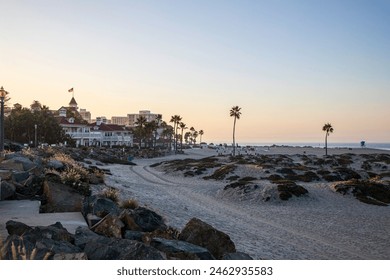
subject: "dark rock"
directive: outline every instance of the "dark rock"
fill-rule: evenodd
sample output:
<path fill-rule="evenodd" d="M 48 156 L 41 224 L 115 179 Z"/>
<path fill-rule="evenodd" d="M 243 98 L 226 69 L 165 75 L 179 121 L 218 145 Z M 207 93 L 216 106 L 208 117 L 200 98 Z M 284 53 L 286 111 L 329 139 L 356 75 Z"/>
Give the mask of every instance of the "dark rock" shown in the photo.
<path fill-rule="evenodd" d="M 180 234 L 179 239 L 208 249 L 213 256 L 217 259 L 222 259 L 223 255 L 227 253 L 231 253 L 236 252 L 235 246 L 233 242 L 228 235 L 216 229 L 210 225 L 196 218 L 192 218 L 186 225 Z"/>
<path fill-rule="evenodd" d="M 84 252 L 78 253 L 64 253 L 60 252 L 62 253 L 57 253 L 53 256 L 53 260 L 88 260 L 87 256 Z"/>
<path fill-rule="evenodd" d="M 80 253 L 81 251 L 82 250 L 78 247 L 74 245 L 69 242 L 65 241 L 54 240 L 49 238 L 44 238 L 42 239 L 37 241 L 35 245 L 35 246 L 38 250 L 50 252 L 51 254 L 52 255 L 62 253 L 69 253 L 67 254 L 74 253 Z"/>
<path fill-rule="evenodd" d="M 13 198 L 15 195 L 16 187 L 12 184 L 5 181 L 1 181 L 0 184 L 0 200 L 4 200 Z"/>
<path fill-rule="evenodd" d="M 154 248 L 137 241 L 125 239 L 113 239 L 115 238 L 108 239 L 103 240 L 94 240 L 86 243 L 84 250 L 87 255 L 88 259 L 93 260 L 162 260 L 166 259 L 163 253 Z"/>
<path fill-rule="evenodd" d="M 20 183 L 24 182 L 26 180 L 30 177 L 30 173 L 25 171 L 21 171 L 17 172 L 19 171 L 12 173 L 12 180 L 17 182 Z"/>
<path fill-rule="evenodd" d="M 46 180 L 44 183 L 44 193 L 46 197 L 47 201 L 46 208 L 46 212 L 80 212 L 82 208 L 82 203 L 84 196 L 79 193 L 73 188 L 67 185 Z"/>
<path fill-rule="evenodd" d="M 142 241 L 145 234 L 145 233 L 138 231 L 136 231 L 126 230 L 123 238 L 131 240 Z"/>
<path fill-rule="evenodd" d="M 28 232 L 28 235 L 31 240 L 35 240 L 36 241 L 45 238 L 51 239 L 55 241 L 64 241 L 73 243 L 74 239 L 73 235 L 66 230 L 59 221 L 57 223 L 47 226 L 39 226 Z M 28 238 L 26 236 L 26 235 L 24 237 Z"/>
<path fill-rule="evenodd" d="M 20 171 L 29 171 L 37 167 L 37 165 L 27 158 L 19 156 L 17 157 L 13 157 L 12 159 L 6 160 L 0 163 L 0 168 L 4 169 Z"/>
<path fill-rule="evenodd" d="M 125 223 L 128 229 L 133 230 L 139 230 L 147 232 L 151 232 L 160 229 L 162 230 L 168 228 L 164 221 L 164 220 L 160 215 L 153 211 L 149 209 L 143 207 L 139 207 L 133 210 L 129 209 L 126 210 L 127 221 L 126 219 Z M 133 220 L 136 226 L 130 226 L 131 222 L 131 218 Z"/>
<path fill-rule="evenodd" d="M 50 168 L 57 170 L 62 170 L 66 167 L 65 166 L 61 161 L 52 159 L 47 162 L 47 167 Z"/>
<path fill-rule="evenodd" d="M 122 228 L 125 226 L 122 221 L 118 217 L 111 214 L 108 214 L 100 221 L 94 225 L 91 229 L 96 233 L 107 237 L 122 238 Z"/>
<path fill-rule="evenodd" d="M 116 203 L 109 199 L 98 195 L 94 195 L 92 196 L 86 197 L 83 202 L 82 212 L 85 218 L 88 214 L 92 214 L 102 218 L 106 216 L 108 214 L 112 214 L 117 216 L 120 214 L 120 210 Z"/>
<path fill-rule="evenodd" d="M 93 241 L 99 242 L 99 241 L 103 242 L 109 238 L 97 234 L 91 230 L 85 227 L 78 227 L 76 230 L 74 237 L 74 244 L 80 248 L 83 249 L 88 242 Z"/>
<path fill-rule="evenodd" d="M 6 228 L 8 232 L 9 235 L 14 235 L 21 236 L 27 232 L 32 230 L 33 228 L 23 223 L 11 220 L 6 222 Z"/>
<path fill-rule="evenodd" d="M 0 180 L 10 180 L 12 177 L 12 171 L 10 170 L 0 170 Z"/>
<path fill-rule="evenodd" d="M 211 253 L 205 248 L 183 241 L 177 240 L 171 240 L 160 238 L 153 238 L 151 242 L 151 246 L 165 253 L 167 257 L 172 259 L 191 260 L 211 260 L 215 259 Z"/>
<path fill-rule="evenodd" d="M 253 260 L 253 258 L 249 255 L 245 253 L 240 252 L 237 252 L 233 253 L 229 253 L 224 255 L 222 259 L 223 260 Z"/>

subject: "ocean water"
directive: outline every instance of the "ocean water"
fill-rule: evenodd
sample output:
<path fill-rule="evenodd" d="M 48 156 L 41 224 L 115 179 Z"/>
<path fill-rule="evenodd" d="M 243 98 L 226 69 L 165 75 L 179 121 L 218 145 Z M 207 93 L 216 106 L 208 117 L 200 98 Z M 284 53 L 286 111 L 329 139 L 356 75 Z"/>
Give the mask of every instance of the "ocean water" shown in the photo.
<path fill-rule="evenodd" d="M 283 146 L 303 147 L 307 146 L 323 148 L 326 145 L 323 143 L 298 143 L 289 142 L 285 143 L 237 143 L 241 146 L 270 146 L 274 145 Z M 361 148 L 361 146 L 360 142 L 356 143 L 335 143 L 329 142 L 328 144 L 328 148 Z M 366 142 L 365 145 L 366 149 L 367 148 L 386 150 L 390 150 L 390 142 L 388 143 L 374 143 Z"/>

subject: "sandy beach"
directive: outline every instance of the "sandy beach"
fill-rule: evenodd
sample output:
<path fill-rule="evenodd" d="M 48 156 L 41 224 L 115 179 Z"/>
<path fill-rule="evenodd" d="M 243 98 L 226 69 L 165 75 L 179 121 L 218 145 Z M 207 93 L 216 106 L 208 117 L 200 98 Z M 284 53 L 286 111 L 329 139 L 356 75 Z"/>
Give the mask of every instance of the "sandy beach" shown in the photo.
<path fill-rule="evenodd" d="M 300 184 L 308 190 L 309 194 L 303 197 L 294 197 L 287 201 L 275 199 L 264 201 L 258 192 L 240 195 L 223 191 L 226 181 L 206 180 L 199 176 L 185 178 L 181 172 L 168 172 L 162 168 L 149 166 L 156 163 L 177 159 L 191 158 L 196 159 L 219 155 L 216 149 L 186 149 L 184 154 L 170 156 L 159 158 L 134 160 L 135 166 L 111 165 L 107 166 L 113 175 L 106 177 L 106 184 L 119 189 L 122 199 L 134 198 L 142 205 L 146 205 L 165 217 L 168 225 L 181 229 L 192 217 L 196 217 L 227 233 L 235 243 L 238 250 L 249 254 L 256 259 L 390 259 L 390 208 L 362 203 L 352 196 L 336 193 L 328 182 L 312 182 Z M 260 155 L 285 155 L 293 157 L 295 155 L 324 156 L 324 148 L 274 147 L 269 148 L 263 147 L 250 152 Z M 358 159 L 360 154 L 390 154 L 390 151 L 367 149 L 329 149 L 329 155 L 353 154 Z M 246 176 L 255 175 L 260 171 L 243 166 L 236 170 Z M 261 180 L 257 183 L 267 187 L 267 180 Z"/>

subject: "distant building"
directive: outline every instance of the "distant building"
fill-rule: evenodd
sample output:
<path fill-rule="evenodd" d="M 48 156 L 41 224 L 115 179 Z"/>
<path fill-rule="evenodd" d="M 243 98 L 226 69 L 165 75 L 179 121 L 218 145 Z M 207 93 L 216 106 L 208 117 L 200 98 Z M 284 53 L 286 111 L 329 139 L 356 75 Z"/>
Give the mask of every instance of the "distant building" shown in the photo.
<path fill-rule="evenodd" d="M 79 112 L 82 118 L 89 123 L 91 123 L 92 122 L 91 117 L 91 113 L 85 109 L 80 109 L 80 111 Z"/>
<path fill-rule="evenodd" d="M 111 124 L 121 125 L 128 126 L 129 126 L 129 118 L 127 117 L 113 116 L 111 119 Z"/>
<path fill-rule="evenodd" d="M 157 118 L 159 114 L 152 113 L 148 110 L 142 110 L 137 114 L 129 114 L 127 115 L 128 119 L 128 126 L 133 127 L 137 126 L 136 125 L 136 123 L 139 117 L 141 116 L 145 117 L 146 121 L 149 122 L 153 121 Z"/>
<path fill-rule="evenodd" d="M 61 107 L 56 113 L 59 122 L 65 133 L 71 137 L 76 142 L 76 146 L 133 146 L 133 136 L 130 130 L 126 129 L 126 127 L 114 124 L 109 124 L 110 121 L 105 117 L 97 117 L 95 121 L 91 124 L 91 114 L 85 109 L 80 109 L 80 113 L 78 110 L 78 105 L 73 96 L 68 107 Z"/>

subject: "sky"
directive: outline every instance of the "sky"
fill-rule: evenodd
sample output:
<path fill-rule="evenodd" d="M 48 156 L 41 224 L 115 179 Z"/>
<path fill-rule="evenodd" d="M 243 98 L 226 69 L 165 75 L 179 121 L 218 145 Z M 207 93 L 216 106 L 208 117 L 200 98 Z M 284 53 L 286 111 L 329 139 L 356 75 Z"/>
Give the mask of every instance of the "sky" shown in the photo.
<path fill-rule="evenodd" d="M 168 123 L 172 115 L 180 115 L 186 126 L 204 130 L 203 141 L 232 143 L 233 118 L 229 116 L 230 107 L 240 106 L 242 114 L 236 125 L 236 143 L 324 142 L 325 135 L 321 126 L 330 122 L 335 129 L 328 141 L 341 142 L 390 142 L 390 0 L 384 0 L 310 0 L 236 0 L 175 0 L 121 0 L 55 0 L 0 0 L 0 85 L 11 94 L 9 105 L 19 103 L 27 107 L 36 99 L 53 110 L 68 104 L 72 96 L 68 89 L 73 88 L 79 107 L 90 111 L 93 116 L 124 116 L 144 109 L 161 114 Z"/>

